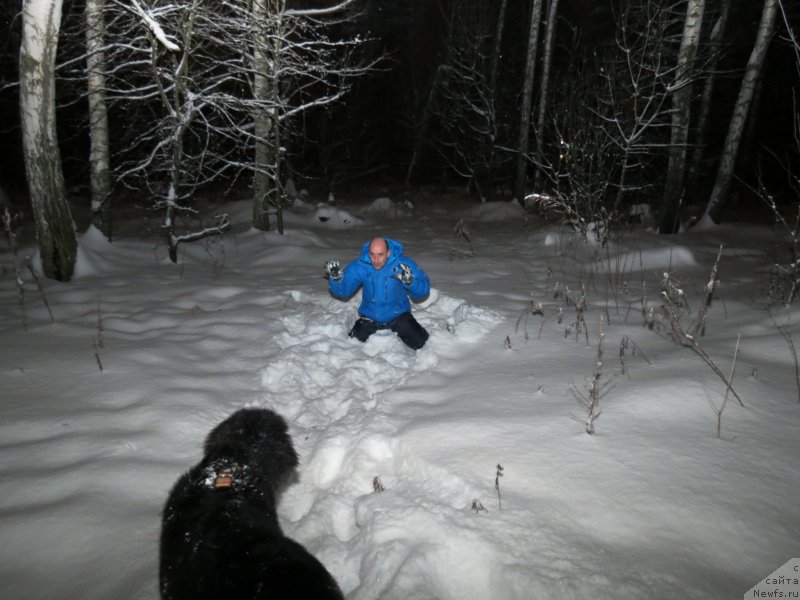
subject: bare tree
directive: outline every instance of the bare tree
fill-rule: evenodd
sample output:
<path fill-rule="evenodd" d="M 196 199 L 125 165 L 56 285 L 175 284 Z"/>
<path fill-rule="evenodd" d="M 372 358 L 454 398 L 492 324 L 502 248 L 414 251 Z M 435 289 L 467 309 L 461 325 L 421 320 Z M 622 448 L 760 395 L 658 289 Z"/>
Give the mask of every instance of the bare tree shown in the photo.
<path fill-rule="evenodd" d="M 505 27 L 508 0 L 500 0 L 500 6 L 498 11 L 494 35 L 494 43 L 491 55 L 491 60 L 488 77 L 489 86 L 491 90 L 496 90 L 502 44 Z"/>
<path fill-rule="evenodd" d="M 253 67 L 253 96 L 258 101 L 254 109 L 253 119 L 255 127 L 255 157 L 253 185 L 252 222 L 257 230 L 269 230 L 270 226 L 269 212 L 271 207 L 280 208 L 281 197 L 280 178 L 280 132 L 275 117 L 274 107 L 279 105 L 278 99 L 280 95 L 274 75 L 280 66 L 271 67 L 272 62 L 280 60 L 279 37 L 271 37 L 267 28 L 271 23 L 270 15 L 280 15 L 284 9 L 283 2 L 279 0 L 254 0 L 252 5 L 254 28 L 252 45 Z M 282 231 L 282 223 L 279 223 L 279 231 Z"/>
<path fill-rule="evenodd" d="M 671 121 L 671 134 L 668 166 L 659 219 L 659 230 L 663 233 L 674 233 L 678 228 L 678 209 L 684 193 L 686 155 L 689 139 L 690 112 L 692 92 L 692 80 L 695 69 L 694 63 L 699 43 L 706 0 L 688 0 L 681 43 L 677 59 L 674 80 L 669 90 L 672 98 Z"/>
<path fill-rule="evenodd" d="M 253 226 L 262 230 L 270 227 L 270 212 L 277 215 L 278 230 L 282 232 L 282 166 L 288 146 L 298 131 L 292 124 L 304 112 L 339 102 L 348 91 L 350 79 L 370 71 L 372 64 L 360 65 L 356 54 L 362 38 L 337 38 L 330 29 L 342 19 L 355 18 L 346 11 L 356 0 L 348 0 L 328 9 L 288 10 L 282 0 L 265 0 L 253 3 L 243 0 L 208 5 L 200 0 L 180 0 L 167 4 L 152 0 L 110 0 L 114 13 L 108 48 L 109 93 L 117 109 L 141 116 L 141 125 L 120 150 L 115 170 L 117 179 L 133 189 L 147 189 L 164 215 L 163 227 L 171 258 L 176 261 L 178 244 L 222 232 L 229 224 L 226 215 L 218 215 L 213 223 L 205 223 L 196 205 L 198 193 L 211 183 L 239 181 L 243 176 L 254 175 Z"/>
<path fill-rule="evenodd" d="M 493 105 L 497 113 L 497 106 L 498 88 L 497 84 L 500 67 L 501 50 L 505 27 L 507 8 L 507 0 L 501 0 L 496 23 L 494 38 L 494 45 L 491 56 L 491 61 L 488 79 L 488 86 L 493 99 L 494 99 Z M 496 124 L 498 120 L 495 115 L 495 122 L 494 135 L 490 142 L 488 162 L 488 171 L 487 178 L 489 182 L 489 191 L 490 197 L 493 197 L 493 183 L 497 166 L 497 156 L 498 128 Z"/>
<path fill-rule="evenodd" d="M 545 33 L 543 60 L 543 69 L 540 87 L 540 95 L 536 130 L 537 134 L 536 145 L 537 150 L 536 154 L 538 163 L 542 164 L 543 146 L 543 141 L 547 111 L 547 104 L 551 71 L 553 59 L 553 48 L 554 44 L 559 0 L 550 0 Z M 540 187 L 542 174 L 541 169 L 537 168 L 535 176 L 534 189 L 538 191 Z"/>
<path fill-rule="evenodd" d="M 756 41 L 750 55 L 729 125 L 720 160 L 714 186 L 703 216 L 704 221 L 708 219 L 714 222 L 719 222 L 722 211 L 728 198 L 741 139 L 757 83 L 774 30 L 779 0 L 764 0 Z"/>
<path fill-rule="evenodd" d="M 232 97 L 222 86 L 228 79 L 218 61 L 225 48 L 226 32 L 218 26 L 220 20 L 200 9 L 200 0 L 178 1 L 170 5 L 147 6 L 131 0 L 131 13 L 141 23 L 140 54 L 149 58 L 149 81 L 143 82 L 142 93 L 157 100 L 151 105 L 156 119 L 143 128 L 138 140 L 140 147 L 149 149 L 145 161 L 137 158 L 122 171 L 122 177 L 141 177 L 155 197 L 155 205 L 164 215 L 162 226 L 171 261 L 177 262 L 178 247 L 183 242 L 194 241 L 224 230 L 230 225 L 226 216 L 222 215 L 215 226 L 194 228 L 188 231 L 179 231 L 179 220 L 199 214 L 190 204 L 198 187 L 220 172 L 221 155 L 211 149 L 212 134 L 225 123 Z"/>
<path fill-rule="evenodd" d="M 520 111 L 520 118 L 519 137 L 517 145 L 517 163 L 514 190 L 514 196 L 518 201 L 522 202 L 525 196 L 525 189 L 527 178 L 528 157 L 531 114 L 533 102 L 533 88 L 538 51 L 538 45 L 542 8 L 542 0 L 532 0 L 525 66 L 523 81 L 522 100 Z"/>
<path fill-rule="evenodd" d="M 774 216 L 777 236 L 776 253 L 773 265 L 768 296 L 771 302 L 779 302 L 788 307 L 800 294 L 800 176 L 793 165 L 800 154 L 800 106 L 795 90 L 792 101 L 793 109 L 792 146 L 785 157 L 773 152 L 769 153 L 776 163 L 779 170 L 785 174 L 788 185 L 788 195 L 779 202 L 763 180 L 759 171 L 759 184 L 757 190 L 753 190 L 770 208 Z M 789 42 L 795 57 L 795 67 L 800 75 L 800 41 L 791 24 L 783 2 L 778 0 L 778 5 Z M 789 344 L 795 359 L 795 369 L 800 392 L 800 370 L 794 345 L 789 333 L 779 325 L 773 316 L 776 325 Z"/>
<path fill-rule="evenodd" d="M 65 185 L 56 131 L 55 90 L 55 59 L 59 36 L 62 5 L 61 0 L 28 0 L 22 4 L 22 38 L 19 67 L 20 81 L 20 105 L 23 146 L 28 186 L 34 216 L 43 272 L 47 277 L 63 281 L 71 280 L 77 256 L 77 245 L 71 213 L 67 202 Z"/>
<path fill-rule="evenodd" d="M 492 197 L 494 172 L 497 166 L 496 148 L 497 134 L 496 83 L 499 66 L 499 48 L 497 39 L 492 43 L 492 33 L 502 35 L 504 15 L 497 17 L 481 3 L 468 3 L 464 5 L 453 4 L 447 16 L 447 51 L 433 76 L 433 83 L 422 109 L 421 124 L 407 177 L 409 182 L 424 147 L 433 150 L 447 170 L 468 181 L 471 188 L 477 192 L 482 202 Z"/>
<path fill-rule="evenodd" d="M 467 7 L 453 5 L 449 20 L 448 58 L 440 71 L 440 88 L 431 109 L 436 125 L 432 130 L 430 144 L 448 166 L 461 177 L 465 178 L 483 201 L 492 196 L 492 174 L 497 126 L 494 93 L 491 82 L 494 57 L 491 49 L 489 19 L 484 7 L 474 5 Z"/>
<path fill-rule="evenodd" d="M 553 119 L 554 139 L 544 144 L 538 167 L 549 180 L 550 192 L 531 198 L 542 208 L 575 226 L 582 235 L 604 242 L 624 220 L 628 206 L 651 196 L 659 182 L 655 166 L 665 147 L 664 140 L 670 126 L 669 100 L 673 43 L 670 35 L 675 21 L 674 15 L 658 1 L 629 2 L 623 11 L 616 15 L 616 34 L 614 46 L 577 53 L 569 67 L 571 77 L 556 79 Z"/>
<path fill-rule="evenodd" d="M 253 85 L 255 133 L 255 174 L 253 194 L 253 224 L 255 228 L 265 230 L 270 228 L 269 211 L 276 212 L 278 232 L 283 233 L 282 209 L 285 195 L 282 184 L 284 147 L 292 136 L 299 135 L 293 124 L 303 113 L 340 103 L 349 91 L 353 80 L 371 72 L 383 58 L 378 57 L 363 64 L 359 61 L 358 50 L 367 40 L 356 35 L 333 37 L 330 32 L 338 25 L 355 20 L 359 14 L 352 12 L 357 4 L 356 0 L 344 0 L 326 8 L 287 9 L 285 0 L 255 0 L 253 4 L 252 34 L 251 38 L 254 69 Z"/>
<path fill-rule="evenodd" d="M 706 69 L 706 77 L 701 95 L 699 112 L 695 128 L 697 133 L 688 175 L 689 180 L 688 189 L 696 189 L 701 172 L 705 154 L 705 148 L 707 143 L 708 123 L 712 108 L 713 94 L 717 77 L 717 68 L 722 52 L 722 41 L 725 35 L 731 6 L 731 0 L 721 0 L 718 14 L 708 40 L 709 63 Z"/>

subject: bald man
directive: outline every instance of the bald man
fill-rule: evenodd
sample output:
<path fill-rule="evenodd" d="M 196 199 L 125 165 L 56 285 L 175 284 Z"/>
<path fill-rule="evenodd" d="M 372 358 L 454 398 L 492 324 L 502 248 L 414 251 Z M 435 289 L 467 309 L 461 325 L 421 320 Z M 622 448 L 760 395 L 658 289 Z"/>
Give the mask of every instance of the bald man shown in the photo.
<path fill-rule="evenodd" d="M 359 317 L 348 335 L 364 342 L 375 332 L 382 329 L 389 329 L 396 333 L 405 344 L 415 350 L 422 348 L 430 335 L 412 316 L 410 299 L 419 302 L 430 293 L 430 283 L 427 274 L 411 259 L 403 255 L 403 245 L 390 238 L 377 237 L 364 244 L 360 256 L 341 270 L 338 261 L 327 261 L 325 268 L 330 291 L 336 298 L 347 299 L 362 287 L 362 300 L 358 310 Z"/>

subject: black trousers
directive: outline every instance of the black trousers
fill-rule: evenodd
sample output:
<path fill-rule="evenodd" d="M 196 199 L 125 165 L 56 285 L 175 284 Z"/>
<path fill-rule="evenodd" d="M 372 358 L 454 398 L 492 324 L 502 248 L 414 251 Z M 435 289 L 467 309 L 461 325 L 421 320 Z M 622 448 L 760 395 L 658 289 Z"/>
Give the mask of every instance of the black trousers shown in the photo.
<path fill-rule="evenodd" d="M 356 322 L 348 335 L 364 342 L 373 334 L 377 331 L 385 329 L 389 329 L 396 333 L 405 344 L 411 348 L 416 350 L 422 348 L 426 342 L 429 336 L 428 332 L 416 321 L 409 311 L 400 315 L 390 322 L 385 324 L 382 324 L 364 317 L 360 317 Z"/>

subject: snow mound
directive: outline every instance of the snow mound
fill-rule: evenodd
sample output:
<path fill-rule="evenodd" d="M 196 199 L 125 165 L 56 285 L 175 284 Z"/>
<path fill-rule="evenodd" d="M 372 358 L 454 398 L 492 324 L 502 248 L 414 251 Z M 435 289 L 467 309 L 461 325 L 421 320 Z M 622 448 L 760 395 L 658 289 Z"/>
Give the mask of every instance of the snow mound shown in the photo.
<path fill-rule="evenodd" d="M 630 251 L 612 254 L 608 259 L 598 262 L 598 272 L 618 272 L 666 270 L 670 270 L 681 267 L 692 267 L 697 266 L 698 262 L 692 250 L 684 246 L 675 245 L 665 248 L 658 248 Z"/>
<path fill-rule="evenodd" d="M 114 273 L 128 258 L 132 258 L 141 253 L 141 246 L 137 244 L 136 251 L 132 250 L 128 244 L 112 244 L 99 229 L 92 225 L 78 238 L 78 251 L 73 278 L 82 278 L 101 274 Z"/>
<path fill-rule="evenodd" d="M 504 221 L 522 219 L 524 216 L 524 211 L 521 205 L 517 202 L 513 200 L 511 201 L 501 201 L 485 202 L 470 209 L 464 213 L 464 216 L 470 219 L 485 222 Z"/>
<path fill-rule="evenodd" d="M 406 217 L 411 215 L 413 211 L 413 206 L 410 202 L 396 203 L 387 197 L 381 197 L 373 201 L 364 211 L 366 215 L 373 217 L 395 218 L 402 217 Z"/>
<path fill-rule="evenodd" d="M 313 216 L 313 220 L 317 225 L 322 224 L 326 227 L 333 229 L 346 229 L 358 225 L 362 225 L 363 221 L 346 211 L 329 206 L 319 206 Z"/>
<path fill-rule="evenodd" d="M 278 358 L 262 370 L 262 385 L 265 391 L 264 401 L 293 422 L 304 427 L 320 426 L 345 417 L 354 405 L 373 405 L 379 396 L 401 385 L 417 373 L 432 369 L 438 364 L 441 353 L 456 350 L 460 344 L 476 342 L 502 319 L 498 314 L 444 295 L 434 288 L 415 313 L 416 318 L 432 335 L 426 347 L 416 353 L 410 350 L 389 330 L 378 332 L 364 344 L 346 335 L 356 318 L 355 308 L 361 300 L 359 295 L 346 304 L 326 296 L 309 295 L 296 291 L 288 292 L 287 308 L 281 320 L 283 331 L 273 339 L 281 350 Z"/>

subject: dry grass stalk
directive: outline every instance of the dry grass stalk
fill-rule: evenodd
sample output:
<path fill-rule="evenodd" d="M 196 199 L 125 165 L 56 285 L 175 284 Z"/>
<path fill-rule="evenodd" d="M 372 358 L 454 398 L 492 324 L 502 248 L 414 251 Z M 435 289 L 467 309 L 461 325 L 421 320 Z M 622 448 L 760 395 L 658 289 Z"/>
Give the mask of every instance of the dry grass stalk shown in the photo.
<path fill-rule="evenodd" d="M 681 286 L 675 281 L 670 273 L 664 273 L 662 280 L 662 297 L 663 303 L 660 312 L 649 306 L 645 312 L 648 326 L 661 333 L 667 331 L 670 338 L 675 342 L 695 352 L 724 383 L 732 395 L 736 398 L 740 405 L 744 406 L 743 401 L 733 388 L 731 382 L 697 341 L 698 334 L 704 335 L 707 311 L 712 302 L 717 283 L 716 277 L 723 247 L 721 245 L 704 292 L 703 298 L 698 312 L 688 327 L 684 328 L 682 321 L 683 314 L 688 311 L 688 306 Z"/>
<path fill-rule="evenodd" d="M 602 366 L 603 368 L 603 343 L 605 334 L 602 331 L 599 337 L 597 354 L 592 373 L 589 379 L 588 392 L 585 394 L 580 391 L 572 384 L 571 389 L 574 396 L 579 403 L 586 411 L 586 416 L 582 418 L 572 415 L 574 419 L 585 425 L 586 433 L 591 435 L 595 433 L 595 423 L 601 414 L 600 401 L 608 392 L 613 381 L 613 378 L 603 379 Z"/>
<path fill-rule="evenodd" d="M 13 253 L 13 266 L 15 274 L 15 281 L 18 293 L 18 300 L 20 307 L 23 328 L 27 331 L 27 318 L 24 294 L 25 294 L 24 285 L 21 269 L 18 262 L 18 252 L 16 242 L 16 237 L 14 233 L 12 224 L 13 218 L 7 207 L 5 207 L 3 215 L 3 222 L 9 245 Z"/>
<path fill-rule="evenodd" d="M 449 260 L 473 258 L 475 254 L 470 234 L 468 229 L 462 218 L 459 218 L 453 230 L 452 243 L 449 256 Z"/>
<path fill-rule="evenodd" d="M 497 493 L 499 510 L 502 510 L 502 503 L 500 489 L 500 479 L 503 475 L 504 468 L 499 463 L 496 465 L 496 469 L 495 488 Z"/>

